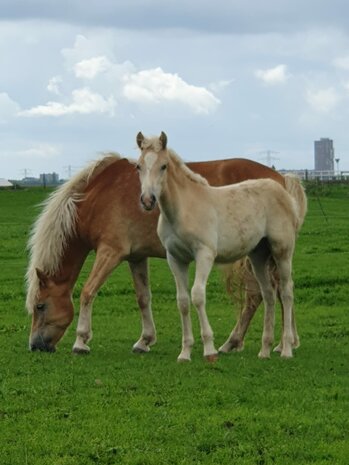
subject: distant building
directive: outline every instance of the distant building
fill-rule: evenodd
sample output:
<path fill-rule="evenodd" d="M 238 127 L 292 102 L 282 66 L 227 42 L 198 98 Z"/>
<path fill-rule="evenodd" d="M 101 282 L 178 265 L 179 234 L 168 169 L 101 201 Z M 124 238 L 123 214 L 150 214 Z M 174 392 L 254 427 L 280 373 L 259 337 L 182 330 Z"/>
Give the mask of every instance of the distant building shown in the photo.
<path fill-rule="evenodd" d="M 326 138 L 322 138 L 319 140 L 314 142 L 314 161 L 315 171 L 330 171 L 334 172 L 334 153 L 333 140 Z"/>
<path fill-rule="evenodd" d="M 53 172 L 54 173 L 46 173 L 40 174 L 40 184 L 45 185 L 57 185 L 59 182 L 59 176 L 57 173 Z"/>

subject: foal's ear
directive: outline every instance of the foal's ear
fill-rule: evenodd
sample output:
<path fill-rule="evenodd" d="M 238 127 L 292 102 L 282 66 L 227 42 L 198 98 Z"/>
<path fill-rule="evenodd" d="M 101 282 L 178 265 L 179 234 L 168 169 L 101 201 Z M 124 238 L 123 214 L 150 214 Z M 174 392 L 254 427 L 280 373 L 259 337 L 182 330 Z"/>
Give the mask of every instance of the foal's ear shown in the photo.
<path fill-rule="evenodd" d="M 49 283 L 49 277 L 44 272 L 37 268 L 36 269 L 36 273 L 39 280 L 40 289 L 41 288 L 47 288 Z"/>
<path fill-rule="evenodd" d="M 142 143 L 144 139 L 144 137 L 142 133 L 143 132 L 139 132 L 137 135 L 136 139 L 138 147 L 141 149 L 142 149 Z"/>
<path fill-rule="evenodd" d="M 164 149 L 165 151 L 167 144 L 167 135 L 162 131 L 160 136 L 159 139 L 161 143 L 163 151 Z"/>

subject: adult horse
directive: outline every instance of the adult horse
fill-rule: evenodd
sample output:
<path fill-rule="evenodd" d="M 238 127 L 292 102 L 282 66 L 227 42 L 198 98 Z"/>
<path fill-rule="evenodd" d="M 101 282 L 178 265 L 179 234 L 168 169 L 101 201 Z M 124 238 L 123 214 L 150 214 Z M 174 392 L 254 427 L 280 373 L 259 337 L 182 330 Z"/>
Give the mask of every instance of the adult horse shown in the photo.
<path fill-rule="evenodd" d="M 229 263 L 248 256 L 261 289 L 265 310 L 262 346 L 259 357 L 268 359 L 273 339 L 276 294 L 267 267 L 271 256 L 278 268 L 280 293 L 283 310 L 283 328 L 281 357 L 292 358 L 292 346 L 294 342 L 292 323 L 293 295 L 292 260 L 297 233 L 303 221 L 306 209 L 306 195 L 297 177 L 285 177 L 286 189 L 271 179 L 250 180 L 233 185 L 218 187 L 211 187 L 206 179 L 189 169 L 173 151 L 167 148 L 167 136 L 162 132 L 159 138 L 146 139 L 140 132 L 137 137 L 137 143 L 141 151 L 137 166 L 141 183 L 141 202 L 144 209 L 151 212 L 158 203 L 160 214 L 157 231 L 162 244 L 166 249 L 168 263 L 176 282 L 178 307 L 182 323 L 182 349 L 178 357 L 179 361 L 190 360 L 192 346 L 194 342 L 191 323 L 188 284 L 188 265 L 194 260 L 196 265 L 194 284 L 191 290 L 191 299 L 198 313 L 205 356 L 209 361 L 217 357 L 212 330 L 206 312 L 206 285 L 213 263 Z"/>
<path fill-rule="evenodd" d="M 32 350 L 53 351 L 73 319 L 74 309 L 72 301 L 72 292 L 85 259 L 91 250 L 96 250 L 96 257 L 90 274 L 82 290 L 80 298 L 80 312 L 77 327 L 77 336 L 73 348 L 75 353 L 87 353 L 90 349 L 87 343 L 92 338 L 91 319 L 93 301 L 99 289 L 114 269 L 124 260 L 128 262 L 133 279 L 142 319 L 142 334 L 133 347 L 135 351 L 147 351 L 156 338 L 155 328 L 152 316 L 147 263 L 148 257 L 165 257 L 165 252 L 156 233 L 158 210 L 145 214 L 139 203 L 140 189 L 138 176 L 134 164 L 116 154 L 110 154 L 102 159 L 88 166 L 56 190 L 47 200 L 34 226 L 28 243 L 30 258 L 26 276 L 27 290 L 26 306 L 32 317 L 32 322 L 29 345 Z M 189 163 L 190 168 L 204 176 L 213 185 L 224 185 L 251 178 L 271 178 L 285 186 L 284 177 L 270 168 L 250 160 L 233 159 L 217 161 Z M 238 324 L 230 342 L 230 349 L 234 347 L 241 348 L 248 325 L 261 300 L 259 290 L 254 290 L 250 295 L 247 291 L 246 304 L 241 324 Z"/>

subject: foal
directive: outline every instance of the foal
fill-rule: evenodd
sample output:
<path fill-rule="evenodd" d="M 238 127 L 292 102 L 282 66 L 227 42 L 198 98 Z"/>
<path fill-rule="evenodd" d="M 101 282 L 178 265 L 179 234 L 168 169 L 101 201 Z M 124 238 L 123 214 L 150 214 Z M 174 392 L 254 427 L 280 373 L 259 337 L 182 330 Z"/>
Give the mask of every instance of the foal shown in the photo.
<path fill-rule="evenodd" d="M 188 268 L 191 261 L 196 261 L 195 281 L 191 291 L 191 299 L 198 312 L 205 358 L 212 361 L 217 357 L 212 330 L 207 317 L 205 306 L 205 293 L 208 277 L 214 263 L 229 263 L 248 255 L 262 292 L 265 307 L 264 326 L 260 358 L 268 358 L 273 340 L 274 324 L 275 291 L 267 271 L 268 259 L 272 256 L 278 268 L 280 279 L 280 294 L 283 310 L 282 358 L 292 357 L 292 344 L 294 337 L 292 326 L 293 284 L 291 274 L 295 240 L 306 205 L 305 194 L 297 178 L 291 178 L 286 184 L 286 189 L 270 179 L 260 179 L 223 187 L 211 187 L 205 179 L 191 171 L 173 151 L 167 149 L 167 135 L 162 132 L 159 138 L 145 139 L 141 132 L 137 136 L 137 143 L 141 151 L 137 166 L 141 183 L 141 204 L 145 210 L 153 210 L 157 202 L 161 210 L 157 230 L 160 239 L 166 250 L 168 263 L 176 281 L 178 306 L 182 322 L 182 350 L 178 357 L 180 361 L 190 360 L 193 343 L 188 286 Z M 286 190 L 297 193 L 293 198 Z"/>

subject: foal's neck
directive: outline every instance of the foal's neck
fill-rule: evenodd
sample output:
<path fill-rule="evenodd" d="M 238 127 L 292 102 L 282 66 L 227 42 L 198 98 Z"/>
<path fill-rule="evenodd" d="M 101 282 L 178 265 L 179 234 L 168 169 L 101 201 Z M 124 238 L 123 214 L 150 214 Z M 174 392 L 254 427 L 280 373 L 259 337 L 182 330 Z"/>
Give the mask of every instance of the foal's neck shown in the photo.
<path fill-rule="evenodd" d="M 179 213 L 186 210 L 188 197 L 193 191 L 202 189 L 205 185 L 196 182 L 190 178 L 181 165 L 171 160 L 169 164 L 167 176 L 167 182 L 162 191 L 159 204 L 161 213 L 171 222 L 175 222 Z"/>

